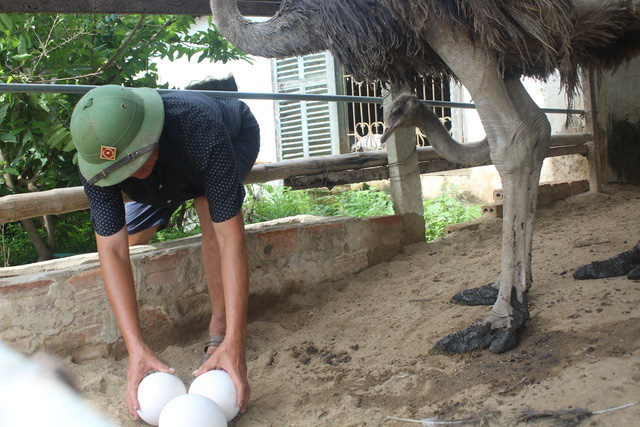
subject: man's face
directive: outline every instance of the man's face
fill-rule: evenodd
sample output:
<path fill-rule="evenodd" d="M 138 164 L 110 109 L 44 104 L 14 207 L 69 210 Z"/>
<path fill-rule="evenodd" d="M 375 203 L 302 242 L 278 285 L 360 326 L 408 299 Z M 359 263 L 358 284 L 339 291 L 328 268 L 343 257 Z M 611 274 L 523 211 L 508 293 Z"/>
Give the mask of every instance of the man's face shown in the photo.
<path fill-rule="evenodd" d="M 156 148 L 152 154 L 149 158 L 135 173 L 131 175 L 131 177 L 140 179 L 144 179 L 150 175 L 157 160 L 159 148 Z"/>

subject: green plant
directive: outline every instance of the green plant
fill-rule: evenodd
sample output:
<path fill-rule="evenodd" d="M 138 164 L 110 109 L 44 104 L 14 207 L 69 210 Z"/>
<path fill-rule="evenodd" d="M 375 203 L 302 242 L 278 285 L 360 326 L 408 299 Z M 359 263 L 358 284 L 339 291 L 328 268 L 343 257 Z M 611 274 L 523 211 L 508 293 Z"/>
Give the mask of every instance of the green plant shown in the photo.
<path fill-rule="evenodd" d="M 201 229 L 198 217 L 192 199 L 183 203 L 173 214 L 166 228 L 156 233 L 150 241 L 150 243 L 161 242 L 168 241 L 191 236 L 201 233 Z"/>
<path fill-rule="evenodd" d="M 244 210 L 245 219 L 246 223 L 253 223 L 291 216 L 304 214 L 322 216 L 355 216 L 360 217 L 392 214 L 393 212 L 389 195 L 381 191 L 366 190 L 346 191 L 296 190 L 286 187 L 266 185 L 254 185 L 248 187 Z"/>
<path fill-rule="evenodd" d="M 308 192 L 294 191 L 287 187 L 282 186 L 260 185 L 247 186 L 247 196 L 245 201 L 244 210 L 245 222 L 252 223 L 262 222 L 274 219 L 303 214 L 310 214 L 312 209 L 312 202 Z"/>
<path fill-rule="evenodd" d="M 426 199 L 423 201 L 425 222 L 425 238 L 429 242 L 444 236 L 445 228 L 449 225 L 468 221 L 477 218 L 481 215 L 481 207 L 476 205 L 466 203 L 462 198 L 455 186 L 450 184 L 444 186 L 441 193 L 435 199 Z"/>

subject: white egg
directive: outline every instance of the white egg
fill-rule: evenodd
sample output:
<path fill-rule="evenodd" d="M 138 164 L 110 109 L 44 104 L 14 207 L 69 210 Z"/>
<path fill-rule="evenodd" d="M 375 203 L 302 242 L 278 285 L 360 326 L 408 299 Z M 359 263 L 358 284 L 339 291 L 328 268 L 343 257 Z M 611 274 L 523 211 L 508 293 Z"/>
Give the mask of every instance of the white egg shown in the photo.
<path fill-rule="evenodd" d="M 238 391 L 230 376 L 225 371 L 219 370 L 215 370 L 206 372 L 195 379 L 189 388 L 189 394 L 199 394 L 213 400 L 224 412 L 227 417 L 227 422 L 232 420 L 238 413 L 240 409 L 236 404 L 238 400 Z"/>
<path fill-rule="evenodd" d="M 170 401 L 161 412 L 159 422 L 159 427 L 227 427 L 227 421 L 224 413 L 221 408 L 211 400 L 203 396 L 195 394 L 185 394 L 177 397 Z"/>
<path fill-rule="evenodd" d="M 178 396 L 186 394 L 186 388 L 183 382 L 177 376 L 170 374 L 161 372 L 157 372 L 149 375 L 144 378 L 139 385 L 138 390 L 138 399 L 140 406 L 138 413 L 143 420 L 147 423 L 154 426 L 158 426 L 160 415 L 166 404 L 173 399 Z"/>
<path fill-rule="evenodd" d="M 237 391 L 233 382 L 228 373 L 222 370 L 211 370 L 197 377 L 192 383 L 189 389 L 189 394 L 195 394 L 207 397 L 213 401 L 224 411 L 227 421 L 231 421 L 238 413 L 240 408 L 236 406 L 237 400 Z"/>

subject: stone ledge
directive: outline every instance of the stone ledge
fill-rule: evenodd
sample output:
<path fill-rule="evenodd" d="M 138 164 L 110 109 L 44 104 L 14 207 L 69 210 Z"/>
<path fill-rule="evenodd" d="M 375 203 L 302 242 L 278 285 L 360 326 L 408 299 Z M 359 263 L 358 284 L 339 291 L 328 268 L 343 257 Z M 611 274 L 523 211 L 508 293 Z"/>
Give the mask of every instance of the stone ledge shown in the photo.
<path fill-rule="evenodd" d="M 21 352 L 30 353 L 44 349 L 63 356 L 72 356 L 78 363 L 95 357 L 120 356 L 123 347 L 121 335 L 107 301 L 103 286 L 97 254 L 87 254 L 69 258 L 2 270 L 0 276 L 0 339 Z M 391 259 L 408 243 L 405 217 L 395 215 L 369 218 L 323 218 L 304 216 L 246 226 L 251 275 L 250 292 L 252 299 L 266 296 L 279 298 L 289 293 L 347 277 L 377 263 Z M 159 350 L 170 342 L 181 342 L 205 331 L 210 313 L 205 279 L 200 257 L 200 235 L 176 241 L 131 248 L 131 257 L 144 335 L 150 345 Z"/>

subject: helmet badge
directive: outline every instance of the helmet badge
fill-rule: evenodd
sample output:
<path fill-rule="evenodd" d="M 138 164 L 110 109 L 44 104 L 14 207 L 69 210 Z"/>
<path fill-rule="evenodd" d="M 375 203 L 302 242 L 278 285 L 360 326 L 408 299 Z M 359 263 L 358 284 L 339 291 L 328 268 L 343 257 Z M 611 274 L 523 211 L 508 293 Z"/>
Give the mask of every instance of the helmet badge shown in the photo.
<path fill-rule="evenodd" d="M 116 159 L 116 147 L 102 146 L 101 147 L 100 154 L 100 158 L 104 160 L 113 161 L 117 160 Z"/>

